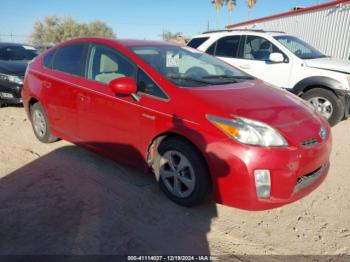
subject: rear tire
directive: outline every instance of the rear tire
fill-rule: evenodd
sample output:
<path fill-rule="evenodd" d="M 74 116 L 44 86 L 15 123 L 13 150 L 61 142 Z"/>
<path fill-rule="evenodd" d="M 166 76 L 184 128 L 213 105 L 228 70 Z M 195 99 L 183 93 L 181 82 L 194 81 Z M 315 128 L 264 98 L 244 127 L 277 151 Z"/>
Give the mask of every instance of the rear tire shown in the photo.
<path fill-rule="evenodd" d="M 301 96 L 302 98 L 310 103 L 317 109 L 319 113 L 325 117 L 331 126 L 333 126 L 343 119 L 345 111 L 344 106 L 342 102 L 332 91 L 322 88 L 315 88 L 308 91 Z"/>
<path fill-rule="evenodd" d="M 46 114 L 43 108 L 39 102 L 38 102 L 33 105 L 32 105 L 30 109 L 31 115 L 31 120 L 34 133 L 38 140 L 42 142 L 43 143 L 51 143 L 55 142 L 59 139 L 58 138 L 52 135 L 49 129 L 49 125 Z"/>
<path fill-rule="evenodd" d="M 155 153 L 153 168 L 160 187 L 167 197 L 179 205 L 190 207 L 200 204 L 209 195 L 210 189 L 210 178 L 206 163 L 203 158 L 195 147 L 185 140 L 173 137 L 169 137 L 162 141 Z"/>

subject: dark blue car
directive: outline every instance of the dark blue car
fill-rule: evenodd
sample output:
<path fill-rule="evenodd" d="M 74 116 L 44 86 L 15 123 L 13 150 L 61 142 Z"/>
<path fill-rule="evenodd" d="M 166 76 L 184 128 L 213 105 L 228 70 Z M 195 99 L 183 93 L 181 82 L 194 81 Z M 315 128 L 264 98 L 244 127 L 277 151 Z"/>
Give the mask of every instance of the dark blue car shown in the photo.
<path fill-rule="evenodd" d="M 26 68 L 27 68 L 28 62 L 38 55 L 39 53 L 34 47 L 27 45 L 11 43 L 0 43 L 0 107 L 5 104 L 18 104 L 22 103 L 21 96 L 21 91 L 23 84 L 23 80 Z"/>

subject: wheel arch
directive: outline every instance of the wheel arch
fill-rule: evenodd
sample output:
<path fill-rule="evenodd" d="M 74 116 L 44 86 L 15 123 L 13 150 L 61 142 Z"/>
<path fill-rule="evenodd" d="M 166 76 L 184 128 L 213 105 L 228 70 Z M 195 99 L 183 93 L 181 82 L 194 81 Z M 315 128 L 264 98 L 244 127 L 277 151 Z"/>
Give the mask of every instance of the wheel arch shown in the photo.
<path fill-rule="evenodd" d="M 310 90 L 314 88 L 323 88 L 333 92 L 339 98 L 342 94 L 342 89 L 341 91 L 342 84 L 338 81 L 329 77 L 321 76 L 312 76 L 314 77 L 309 77 L 304 79 L 300 81 L 293 87 L 291 91 L 296 95 L 300 96 Z"/>
<path fill-rule="evenodd" d="M 173 131 L 167 131 L 159 134 L 152 139 L 148 145 L 146 155 L 147 163 L 151 168 L 152 166 L 155 154 L 155 151 L 162 141 L 168 138 L 172 137 L 184 140 L 188 143 L 193 146 L 193 147 L 198 153 L 203 160 L 206 166 L 209 176 L 211 191 L 213 183 L 211 174 L 210 169 L 208 165 L 208 162 L 203 152 L 198 145 L 185 135 L 179 132 L 175 131 L 171 130 Z"/>
<path fill-rule="evenodd" d="M 28 109 L 30 113 L 31 111 L 31 109 L 34 104 L 40 102 L 39 99 L 38 99 L 35 97 L 31 97 L 28 102 Z"/>

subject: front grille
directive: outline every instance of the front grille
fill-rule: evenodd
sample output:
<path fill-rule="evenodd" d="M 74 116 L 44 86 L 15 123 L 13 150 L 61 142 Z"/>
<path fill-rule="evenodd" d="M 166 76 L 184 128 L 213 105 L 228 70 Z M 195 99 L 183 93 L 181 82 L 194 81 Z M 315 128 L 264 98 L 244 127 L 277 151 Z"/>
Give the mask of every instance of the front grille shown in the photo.
<path fill-rule="evenodd" d="M 305 175 L 298 178 L 297 181 L 296 185 L 294 189 L 294 193 L 300 190 L 301 189 L 306 187 L 313 183 L 323 172 L 326 166 L 326 165 L 327 164 L 321 166 L 321 167 L 310 173 Z"/>
<path fill-rule="evenodd" d="M 300 144 L 305 147 L 308 147 L 318 144 L 318 143 L 317 139 L 313 138 L 312 139 L 306 140 L 301 142 Z"/>

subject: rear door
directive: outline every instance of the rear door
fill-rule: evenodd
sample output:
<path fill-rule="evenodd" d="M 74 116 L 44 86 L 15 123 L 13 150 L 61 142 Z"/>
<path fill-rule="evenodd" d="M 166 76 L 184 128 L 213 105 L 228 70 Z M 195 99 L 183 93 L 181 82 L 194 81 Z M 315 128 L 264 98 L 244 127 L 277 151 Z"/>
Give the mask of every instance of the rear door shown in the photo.
<path fill-rule="evenodd" d="M 87 50 L 87 44 L 83 43 L 73 43 L 60 48 L 54 53 L 49 53 L 47 59 L 51 62 L 44 66 L 44 73 L 40 78 L 40 82 L 42 93 L 43 102 L 46 108 L 51 125 L 60 136 L 73 142 L 77 141 L 78 130 L 77 121 L 77 97 L 78 87 L 82 79 L 85 59 L 85 55 Z"/>

